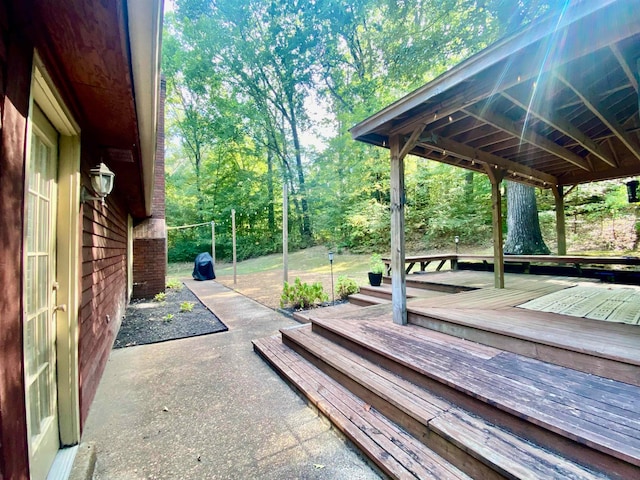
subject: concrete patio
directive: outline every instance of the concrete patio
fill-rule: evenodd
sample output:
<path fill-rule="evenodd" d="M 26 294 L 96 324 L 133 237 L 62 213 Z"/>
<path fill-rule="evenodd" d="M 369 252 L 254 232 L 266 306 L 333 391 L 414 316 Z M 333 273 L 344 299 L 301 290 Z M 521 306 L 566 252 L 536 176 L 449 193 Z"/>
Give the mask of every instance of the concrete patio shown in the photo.
<path fill-rule="evenodd" d="M 228 332 L 113 351 L 84 431 L 83 442 L 94 442 L 97 453 L 97 463 L 93 478 L 106 480 L 259 478 L 264 479 L 379 479 L 379 474 L 322 418 L 317 415 L 292 389 L 253 352 L 251 340 L 275 334 L 280 329 L 297 323 L 213 281 L 199 282 L 186 280 L 186 284 L 229 328 Z"/>

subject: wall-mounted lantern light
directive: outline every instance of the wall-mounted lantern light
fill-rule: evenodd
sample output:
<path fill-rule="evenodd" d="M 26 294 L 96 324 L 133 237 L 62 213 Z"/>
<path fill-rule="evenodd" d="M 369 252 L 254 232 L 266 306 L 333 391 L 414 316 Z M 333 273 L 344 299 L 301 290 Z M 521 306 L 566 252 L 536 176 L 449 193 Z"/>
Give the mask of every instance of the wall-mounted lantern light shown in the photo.
<path fill-rule="evenodd" d="M 95 196 L 91 196 L 85 187 L 82 188 L 81 195 L 81 202 L 83 203 L 90 200 L 100 200 L 103 206 L 105 205 L 105 199 L 111 192 L 113 188 L 115 174 L 102 162 L 98 165 L 90 170 L 91 183 Z"/>
<path fill-rule="evenodd" d="M 457 255 L 458 251 L 459 237 L 459 236 L 456 235 L 454 238 L 455 246 L 455 252 Z"/>
<path fill-rule="evenodd" d="M 628 198 L 628 202 L 631 203 L 638 203 L 640 200 L 638 197 L 638 187 L 640 183 L 638 180 L 633 180 L 626 183 Z"/>

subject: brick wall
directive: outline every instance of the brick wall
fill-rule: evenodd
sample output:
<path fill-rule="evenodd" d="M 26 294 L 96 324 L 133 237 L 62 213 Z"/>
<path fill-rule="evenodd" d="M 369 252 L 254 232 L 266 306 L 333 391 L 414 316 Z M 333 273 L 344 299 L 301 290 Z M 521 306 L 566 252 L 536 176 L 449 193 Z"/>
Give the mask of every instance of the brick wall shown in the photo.
<path fill-rule="evenodd" d="M 152 210 L 152 216 L 142 221 L 134 227 L 133 256 L 133 298 L 148 298 L 165 291 L 165 286 L 167 255 L 167 243 L 165 215 L 164 120 L 164 107 L 166 91 L 165 78 L 161 79 L 158 113 L 157 142 L 154 176 L 155 174 Z"/>

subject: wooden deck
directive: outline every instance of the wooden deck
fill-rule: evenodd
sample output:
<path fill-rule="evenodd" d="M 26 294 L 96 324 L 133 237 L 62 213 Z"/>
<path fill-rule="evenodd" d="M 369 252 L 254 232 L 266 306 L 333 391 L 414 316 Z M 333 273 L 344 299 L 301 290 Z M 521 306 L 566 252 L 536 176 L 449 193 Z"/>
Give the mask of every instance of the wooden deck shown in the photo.
<path fill-rule="evenodd" d="M 507 275 L 507 289 L 494 290 L 491 272 L 456 271 L 412 275 L 417 285 L 437 290 L 409 291 L 412 298 L 407 304 L 410 326 L 393 325 L 390 305 L 307 312 L 309 325 L 281 332 L 281 337 L 254 343 L 254 348 L 274 367 L 335 423 L 340 429 L 392 478 L 569 478 L 640 478 L 640 327 L 517 308 L 516 306 L 579 284 L 594 285 L 581 279 L 549 276 Z M 386 286 L 379 289 L 364 289 L 366 296 L 384 299 L 390 294 Z M 335 406 L 327 397 L 328 389 L 336 401 L 349 409 L 336 421 Z M 291 361 L 296 365 L 297 375 L 285 374 Z M 365 412 L 379 418 L 368 423 L 362 418 Z M 309 385 L 308 378 L 315 378 L 315 385 Z"/>

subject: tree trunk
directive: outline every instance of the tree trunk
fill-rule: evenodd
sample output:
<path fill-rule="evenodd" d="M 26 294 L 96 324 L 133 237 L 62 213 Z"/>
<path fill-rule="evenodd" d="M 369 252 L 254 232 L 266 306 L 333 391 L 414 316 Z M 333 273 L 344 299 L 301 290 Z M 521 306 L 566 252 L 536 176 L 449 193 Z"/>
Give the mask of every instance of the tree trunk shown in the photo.
<path fill-rule="evenodd" d="M 505 254 L 528 255 L 538 255 L 549 254 L 550 251 L 544 242 L 541 233 L 534 187 L 514 182 L 506 182 L 507 186 L 507 236 L 504 247 Z"/>

